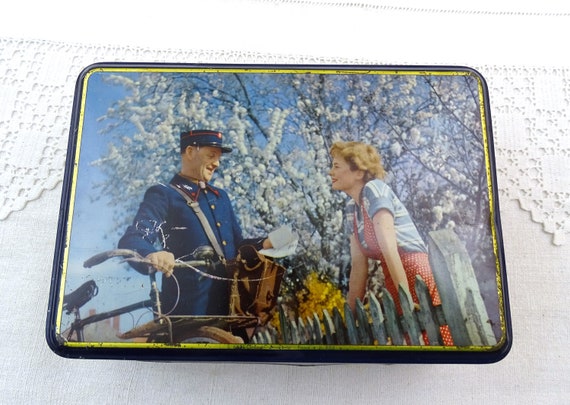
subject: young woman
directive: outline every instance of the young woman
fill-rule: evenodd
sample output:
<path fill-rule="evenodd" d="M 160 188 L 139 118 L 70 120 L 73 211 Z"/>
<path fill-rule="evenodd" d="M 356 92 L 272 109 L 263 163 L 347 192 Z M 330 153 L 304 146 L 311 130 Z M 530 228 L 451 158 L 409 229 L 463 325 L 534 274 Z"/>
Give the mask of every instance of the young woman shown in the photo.
<path fill-rule="evenodd" d="M 366 292 L 368 280 L 368 259 L 380 260 L 384 275 L 386 288 L 394 298 L 398 312 L 402 313 L 397 286 L 401 286 L 415 304 L 419 304 L 414 285 L 415 276 L 420 275 L 428 287 L 434 305 L 440 305 L 440 299 L 428 259 L 427 248 L 409 214 L 406 208 L 387 184 L 382 181 L 385 173 L 379 154 L 374 147 L 359 142 L 335 142 L 331 148 L 332 167 L 329 173 L 333 189 L 344 192 L 352 198 L 346 208 L 347 225 L 350 236 L 351 270 L 347 300 L 354 311 L 356 298 L 363 300 Z M 446 326 L 441 329 L 444 345 L 454 345 L 449 330 Z"/>

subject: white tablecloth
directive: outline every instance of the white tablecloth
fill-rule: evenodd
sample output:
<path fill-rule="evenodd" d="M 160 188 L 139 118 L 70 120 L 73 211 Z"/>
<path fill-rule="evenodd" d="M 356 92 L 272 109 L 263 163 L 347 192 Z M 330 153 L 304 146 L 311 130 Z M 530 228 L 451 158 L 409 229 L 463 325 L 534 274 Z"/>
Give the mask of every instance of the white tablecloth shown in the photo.
<path fill-rule="evenodd" d="M 567 264 L 570 254 L 570 57 L 563 45 L 570 36 L 570 4 L 553 0 L 507 6 L 489 0 L 463 6 L 447 0 L 433 1 L 429 6 L 421 1 L 215 1 L 181 4 L 167 1 L 151 7 L 105 1 L 80 6 L 73 2 L 48 3 L 20 2 L 0 17 L 0 309 L 0 330 L 6 338 L 0 348 L 0 403 L 141 403 L 252 403 L 264 401 L 287 404 L 295 400 L 314 403 L 401 403 L 428 399 L 443 403 L 568 403 L 570 399 L 570 357 L 566 345 L 570 320 L 566 307 L 569 287 Z M 252 364 L 185 364 L 68 360 L 54 355 L 45 344 L 44 328 L 75 79 L 84 66 L 99 61 L 254 63 L 346 63 L 467 65 L 480 71 L 489 84 L 503 228 L 514 335 L 512 352 L 499 363 L 488 365 L 333 365 L 313 367 Z M 72 14 L 61 13 L 66 6 Z"/>

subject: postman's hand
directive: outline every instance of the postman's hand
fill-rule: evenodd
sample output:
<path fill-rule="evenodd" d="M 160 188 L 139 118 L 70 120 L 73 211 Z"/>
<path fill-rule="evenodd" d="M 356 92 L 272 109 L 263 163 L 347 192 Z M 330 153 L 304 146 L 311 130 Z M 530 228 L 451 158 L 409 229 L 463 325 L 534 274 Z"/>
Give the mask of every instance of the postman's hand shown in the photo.
<path fill-rule="evenodd" d="M 298 236 L 288 225 L 284 225 L 269 233 L 268 238 L 263 241 L 263 249 L 259 251 L 262 255 L 270 257 L 277 258 L 288 256 L 294 254 L 298 241 Z"/>
<path fill-rule="evenodd" d="M 270 239 L 268 238 L 267 238 L 263 240 L 262 245 L 262 249 L 269 249 L 274 247 Z"/>
<path fill-rule="evenodd" d="M 147 255 L 146 258 L 153 267 L 157 270 L 163 273 L 166 277 L 170 277 L 172 275 L 175 263 L 175 259 L 174 255 L 170 252 L 164 251 L 157 251 L 159 252 L 154 252 Z"/>

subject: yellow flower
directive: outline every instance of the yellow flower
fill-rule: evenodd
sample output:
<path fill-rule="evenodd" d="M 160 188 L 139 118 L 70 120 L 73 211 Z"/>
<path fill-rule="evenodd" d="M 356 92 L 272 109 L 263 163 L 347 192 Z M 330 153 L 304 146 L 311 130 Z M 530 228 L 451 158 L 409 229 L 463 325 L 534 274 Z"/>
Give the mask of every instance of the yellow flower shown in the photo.
<path fill-rule="evenodd" d="M 323 277 L 321 277 L 315 272 L 310 272 L 306 278 L 304 284 L 305 289 L 296 293 L 296 296 L 299 304 L 298 309 L 298 315 L 303 319 L 312 318 L 315 312 L 322 322 L 324 308 L 331 314 L 335 306 L 339 309 L 341 314 L 344 316 L 343 308 L 345 301 L 340 290 L 331 282 Z"/>

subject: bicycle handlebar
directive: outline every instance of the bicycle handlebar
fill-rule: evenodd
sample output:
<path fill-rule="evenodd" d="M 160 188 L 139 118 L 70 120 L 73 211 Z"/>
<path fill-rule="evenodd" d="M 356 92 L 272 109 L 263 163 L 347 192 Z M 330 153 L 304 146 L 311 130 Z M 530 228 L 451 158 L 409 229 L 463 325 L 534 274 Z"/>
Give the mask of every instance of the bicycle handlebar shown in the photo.
<path fill-rule="evenodd" d="M 127 249 L 116 249 L 103 252 L 95 255 L 85 261 L 83 265 L 84 267 L 89 268 L 102 263 L 107 260 L 116 257 L 122 257 L 125 261 L 141 263 L 150 265 L 150 262 L 145 258 L 135 251 Z M 213 262 L 209 259 L 200 259 L 202 260 L 178 261 L 174 264 L 178 268 L 192 266 L 207 266 Z"/>
<path fill-rule="evenodd" d="M 136 252 L 132 250 L 124 249 L 117 249 L 103 252 L 95 255 L 85 261 L 83 265 L 84 267 L 89 268 L 102 263 L 107 260 L 114 257 L 122 257 L 126 260 L 128 260 L 140 262 L 144 260 L 142 256 Z"/>

